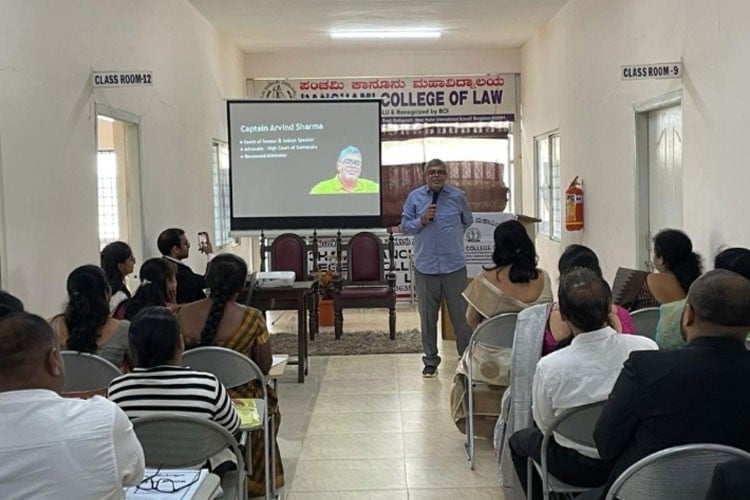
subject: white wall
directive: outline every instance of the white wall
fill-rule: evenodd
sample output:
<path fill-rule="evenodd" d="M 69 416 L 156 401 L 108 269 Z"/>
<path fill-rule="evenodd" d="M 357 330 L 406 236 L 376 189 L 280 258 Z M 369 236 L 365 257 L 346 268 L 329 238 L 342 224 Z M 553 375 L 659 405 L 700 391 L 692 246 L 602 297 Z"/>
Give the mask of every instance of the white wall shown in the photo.
<path fill-rule="evenodd" d="M 341 77 L 354 76 L 407 76 L 426 75 L 504 73 L 518 73 L 520 69 L 520 49 L 480 49 L 478 50 L 406 50 L 402 51 L 384 50 L 380 51 L 330 50 L 316 50 L 275 53 L 249 53 L 245 55 L 245 74 L 247 78 Z"/>
<path fill-rule="evenodd" d="M 750 106 L 746 91 L 750 86 L 750 33 L 745 25 L 750 16 L 750 3 L 743 0 L 570 0 L 522 49 L 522 83 L 524 179 L 524 212 L 533 214 L 533 136 L 559 127 L 561 139 L 561 165 L 563 190 L 576 174 L 585 179 L 586 227 L 582 233 L 563 232 L 562 245 L 537 238 L 542 267 L 555 270 L 561 247 L 577 241 L 590 246 L 600 254 L 605 275 L 611 278 L 618 265 L 636 265 L 636 185 L 634 104 L 676 90 L 683 90 L 684 230 L 692 237 L 695 247 L 711 262 L 718 244 L 750 246 L 750 230 L 745 219 L 750 205 L 747 193 L 750 182 L 750 170 L 745 166 L 750 156 L 749 126 Z M 622 64 L 669 62 L 683 60 L 685 75 L 682 80 L 620 81 L 619 69 Z"/>
<path fill-rule="evenodd" d="M 31 311 L 46 315 L 59 311 L 65 299 L 65 277 L 74 267 L 86 263 L 98 263 L 97 211 L 95 163 L 95 103 L 100 103 L 141 117 L 144 237 L 151 247 L 149 256 L 134 248 L 139 262 L 157 254 L 155 238 L 165 226 L 182 226 L 192 240 L 200 229 L 212 234 L 213 214 L 210 152 L 211 138 L 227 139 L 224 98 L 244 97 L 244 66 L 242 53 L 222 36 L 185 0 L 81 0 L 76 2 L 3 0 L 0 22 L 0 162 L 5 229 L 0 248 L 3 258 L 2 287 L 21 297 Z M 92 89 L 90 81 L 91 70 L 153 70 L 154 87 Z M 200 270 L 206 262 L 195 251 L 189 263 Z"/>

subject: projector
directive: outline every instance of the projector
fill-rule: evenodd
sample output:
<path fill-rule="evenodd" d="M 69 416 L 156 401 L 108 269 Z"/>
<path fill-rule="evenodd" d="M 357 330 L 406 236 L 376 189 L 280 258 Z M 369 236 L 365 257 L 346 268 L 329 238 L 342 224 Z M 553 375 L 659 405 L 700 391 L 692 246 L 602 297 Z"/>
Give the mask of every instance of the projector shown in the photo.
<path fill-rule="evenodd" d="M 256 282 L 258 287 L 267 288 L 288 287 L 292 287 L 294 283 L 296 275 L 294 271 L 272 271 L 270 272 L 258 272 L 257 275 Z"/>

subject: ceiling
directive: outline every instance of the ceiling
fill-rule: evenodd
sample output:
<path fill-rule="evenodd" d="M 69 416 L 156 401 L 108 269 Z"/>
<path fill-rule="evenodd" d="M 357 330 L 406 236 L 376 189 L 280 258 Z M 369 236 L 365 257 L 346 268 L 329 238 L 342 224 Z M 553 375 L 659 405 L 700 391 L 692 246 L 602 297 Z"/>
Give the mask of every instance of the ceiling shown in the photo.
<path fill-rule="evenodd" d="M 480 48 L 517 48 L 526 41 L 568 1 L 566 0 L 288 0 L 189 0 L 206 18 L 246 53 L 308 49 L 457 49 Z M 328 30 L 386 30 L 438 28 L 444 33 L 439 40 L 331 40 Z"/>

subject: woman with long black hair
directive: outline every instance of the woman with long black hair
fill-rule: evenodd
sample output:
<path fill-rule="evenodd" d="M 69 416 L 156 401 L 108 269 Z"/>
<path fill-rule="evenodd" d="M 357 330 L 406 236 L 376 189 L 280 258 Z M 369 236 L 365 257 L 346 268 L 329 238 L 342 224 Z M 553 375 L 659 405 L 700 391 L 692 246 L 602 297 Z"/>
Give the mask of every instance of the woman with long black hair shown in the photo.
<path fill-rule="evenodd" d="M 549 275 L 537 266 L 537 257 L 534 245 L 522 224 L 514 219 L 500 224 L 494 230 L 494 250 L 492 256 L 493 264 L 484 268 L 464 291 L 463 295 L 467 302 L 466 320 L 469 327 L 476 328 L 482 321 L 504 313 L 515 313 L 533 305 L 553 301 Z M 451 411 L 454 422 L 461 431 L 465 433 L 468 414 L 466 394 L 468 383 L 469 364 L 473 365 L 476 378 L 496 388 L 483 395 L 488 411 L 474 417 L 474 434 L 491 440 L 503 392 L 498 388 L 507 386 L 507 376 L 509 369 L 509 349 L 488 347 L 480 344 L 472 351 L 470 359 L 468 348 L 463 354 L 457 366 L 451 389 Z"/>
<path fill-rule="evenodd" d="M 125 283 L 125 278 L 134 271 L 135 259 L 131 249 L 128 244 L 121 241 L 116 241 L 109 244 L 102 249 L 100 253 L 100 258 L 101 266 L 105 273 L 111 290 L 110 307 L 110 312 L 113 313 L 121 302 L 130 298 L 131 294 Z"/>
<path fill-rule="evenodd" d="M 178 305 L 174 311 L 180 325 L 188 349 L 197 346 L 217 346 L 229 348 L 244 354 L 255 362 L 265 375 L 272 365 L 270 338 L 263 314 L 256 309 L 239 304 L 236 300 L 240 292 L 244 289 L 248 273 L 247 265 L 240 257 L 230 254 L 222 254 L 213 258 L 209 265 L 206 278 L 209 289 L 209 297 L 191 303 Z M 265 493 L 264 479 L 263 442 L 262 432 L 252 432 L 253 469 L 248 476 L 248 493 L 252 496 Z M 233 398 L 248 398 L 261 397 L 261 390 L 256 381 L 228 390 Z M 277 396 L 272 388 L 268 386 L 269 414 L 274 416 L 277 432 L 280 421 Z M 282 462 L 276 445 L 276 488 L 284 485 Z"/>
<path fill-rule="evenodd" d="M 131 359 L 128 338 L 129 322 L 116 320 L 110 316 L 109 303 L 111 292 L 105 273 L 100 267 L 93 265 L 84 265 L 73 270 L 68 277 L 67 282 L 68 302 L 63 313 L 52 318 L 50 322 L 58 337 L 61 345 L 66 349 L 95 354 L 104 358 L 119 367 L 128 366 Z"/>
<path fill-rule="evenodd" d="M 173 263 L 164 258 L 152 258 L 144 262 L 139 271 L 140 284 L 133 297 L 121 303 L 113 314 L 114 318 L 131 320 L 143 309 L 154 306 L 170 307 L 175 304 L 176 299 L 177 279 L 176 281 L 177 266 Z"/>
<path fill-rule="evenodd" d="M 493 265 L 485 268 L 466 289 L 463 294 L 468 304 L 466 315 L 467 324 L 475 329 L 481 321 L 502 313 L 518 312 L 532 305 L 552 301 L 551 280 L 545 271 L 537 267 L 537 257 L 534 245 L 523 226 L 514 219 L 500 224 L 495 228 L 494 235 L 495 248 L 492 255 Z"/>
<path fill-rule="evenodd" d="M 653 239 L 653 255 L 652 262 L 657 272 L 648 273 L 642 283 L 635 300 L 627 307 L 632 311 L 648 307 L 656 307 L 662 304 L 684 299 L 692 282 L 702 274 L 702 260 L 700 255 L 694 252 L 691 240 L 684 232 L 674 229 L 663 229 L 656 234 Z"/>

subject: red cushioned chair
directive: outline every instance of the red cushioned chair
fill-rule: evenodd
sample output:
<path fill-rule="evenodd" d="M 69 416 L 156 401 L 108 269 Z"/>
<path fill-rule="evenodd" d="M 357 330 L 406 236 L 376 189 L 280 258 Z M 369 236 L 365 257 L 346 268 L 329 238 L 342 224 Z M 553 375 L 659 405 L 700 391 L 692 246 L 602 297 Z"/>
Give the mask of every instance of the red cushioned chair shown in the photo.
<path fill-rule="evenodd" d="M 291 233 L 284 233 L 274 238 L 270 246 L 266 242 L 265 236 L 261 232 L 261 269 L 265 271 L 295 271 L 295 281 L 316 281 L 318 256 L 317 233 L 313 232 L 312 240 L 309 244 L 299 235 Z M 310 313 L 308 320 L 309 324 L 308 328 L 310 339 L 314 339 L 318 330 L 317 309 L 318 293 L 317 280 L 313 286 L 313 293 L 309 295 L 307 308 Z M 312 256 L 312 270 L 308 270 L 310 253 Z"/>
<path fill-rule="evenodd" d="M 335 338 L 340 338 L 343 332 L 343 308 L 389 308 L 389 324 L 390 340 L 395 339 L 396 320 L 395 309 L 396 298 L 395 287 L 396 277 L 394 273 L 394 243 L 392 233 L 388 237 L 388 249 L 389 271 L 385 273 L 385 250 L 381 238 L 370 232 L 360 232 L 353 236 L 344 248 L 339 232 L 337 239 L 338 271 L 334 283 L 334 314 Z M 346 279 L 342 279 L 341 260 L 345 252 L 347 256 L 348 266 Z"/>

